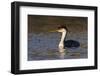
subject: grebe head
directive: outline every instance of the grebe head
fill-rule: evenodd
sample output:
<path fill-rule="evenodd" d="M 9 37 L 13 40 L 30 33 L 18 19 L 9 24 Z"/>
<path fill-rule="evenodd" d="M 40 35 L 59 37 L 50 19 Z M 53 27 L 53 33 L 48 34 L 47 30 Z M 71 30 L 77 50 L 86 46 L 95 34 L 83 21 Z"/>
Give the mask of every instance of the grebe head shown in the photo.
<path fill-rule="evenodd" d="M 68 30 L 66 26 L 67 25 L 59 25 L 56 30 L 48 31 L 51 32 L 58 32 L 63 33 L 64 32 L 68 32 Z"/>
<path fill-rule="evenodd" d="M 68 31 L 67 27 L 64 25 L 60 25 L 58 28 L 57 32 L 64 32 Z"/>

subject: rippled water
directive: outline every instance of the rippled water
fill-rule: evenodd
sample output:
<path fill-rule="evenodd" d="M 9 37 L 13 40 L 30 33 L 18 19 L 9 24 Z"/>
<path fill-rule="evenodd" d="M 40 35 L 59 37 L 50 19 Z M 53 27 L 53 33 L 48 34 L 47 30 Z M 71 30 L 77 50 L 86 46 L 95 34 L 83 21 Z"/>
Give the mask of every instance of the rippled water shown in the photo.
<path fill-rule="evenodd" d="M 87 47 L 88 49 L 87 44 L 87 34 L 85 33 L 71 33 L 67 35 L 66 40 L 72 39 L 73 40 L 79 41 L 80 42 L 80 46 L 79 48 L 75 48 L 71 49 L 72 48 L 66 48 L 64 53 L 59 53 L 58 45 L 61 37 L 61 34 L 59 33 L 37 33 L 39 34 L 35 33 L 29 33 L 28 36 L 28 59 L 29 61 L 36 60 L 48 60 L 63 59 L 77 59 L 82 58 L 86 58 L 88 57 L 87 53 L 88 55 Z"/>

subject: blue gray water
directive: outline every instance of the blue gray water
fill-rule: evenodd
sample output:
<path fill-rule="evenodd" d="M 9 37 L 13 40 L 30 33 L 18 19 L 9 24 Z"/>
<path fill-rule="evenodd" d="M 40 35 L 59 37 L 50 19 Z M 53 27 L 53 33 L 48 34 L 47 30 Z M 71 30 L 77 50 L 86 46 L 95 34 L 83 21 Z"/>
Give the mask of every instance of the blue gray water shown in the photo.
<path fill-rule="evenodd" d="M 49 60 L 64 59 L 72 59 L 87 58 L 88 56 L 88 52 L 87 47 L 88 49 L 87 44 L 87 33 L 83 32 L 81 33 L 72 33 L 68 34 L 65 40 L 70 40 L 70 39 L 78 41 L 80 43 L 80 47 L 71 49 L 70 48 L 66 48 L 64 53 L 59 53 L 58 45 L 61 37 L 61 34 L 59 33 L 29 33 L 28 36 L 28 61 L 37 60 Z"/>

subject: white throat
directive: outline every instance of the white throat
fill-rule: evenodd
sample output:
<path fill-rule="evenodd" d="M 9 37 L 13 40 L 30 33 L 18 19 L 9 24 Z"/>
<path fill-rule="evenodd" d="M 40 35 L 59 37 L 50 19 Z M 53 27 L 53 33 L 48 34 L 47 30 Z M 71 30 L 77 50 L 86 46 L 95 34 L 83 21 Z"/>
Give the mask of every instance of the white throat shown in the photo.
<path fill-rule="evenodd" d="M 64 48 L 64 42 L 66 35 L 66 31 L 62 32 L 62 34 L 61 39 L 59 44 L 59 48 L 62 49 Z"/>

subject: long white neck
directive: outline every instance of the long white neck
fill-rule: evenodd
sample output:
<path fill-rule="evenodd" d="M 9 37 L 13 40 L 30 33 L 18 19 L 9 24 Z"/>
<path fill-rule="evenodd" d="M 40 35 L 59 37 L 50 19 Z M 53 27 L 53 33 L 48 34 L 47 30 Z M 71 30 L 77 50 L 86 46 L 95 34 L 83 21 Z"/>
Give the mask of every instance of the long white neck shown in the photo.
<path fill-rule="evenodd" d="M 62 34 L 61 39 L 59 44 L 59 48 L 62 49 L 64 48 L 64 42 L 66 35 L 66 31 L 62 32 Z"/>
<path fill-rule="evenodd" d="M 66 35 L 66 31 L 64 31 L 63 33 L 62 31 L 61 41 L 60 39 L 59 48 L 59 52 L 64 52 L 64 42 Z"/>
<path fill-rule="evenodd" d="M 63 43 L 65 39 L 66 35 L 66 31 L 64 32 L 62 32 L 62 34 L 61 38 L 60 43 Z"/>

